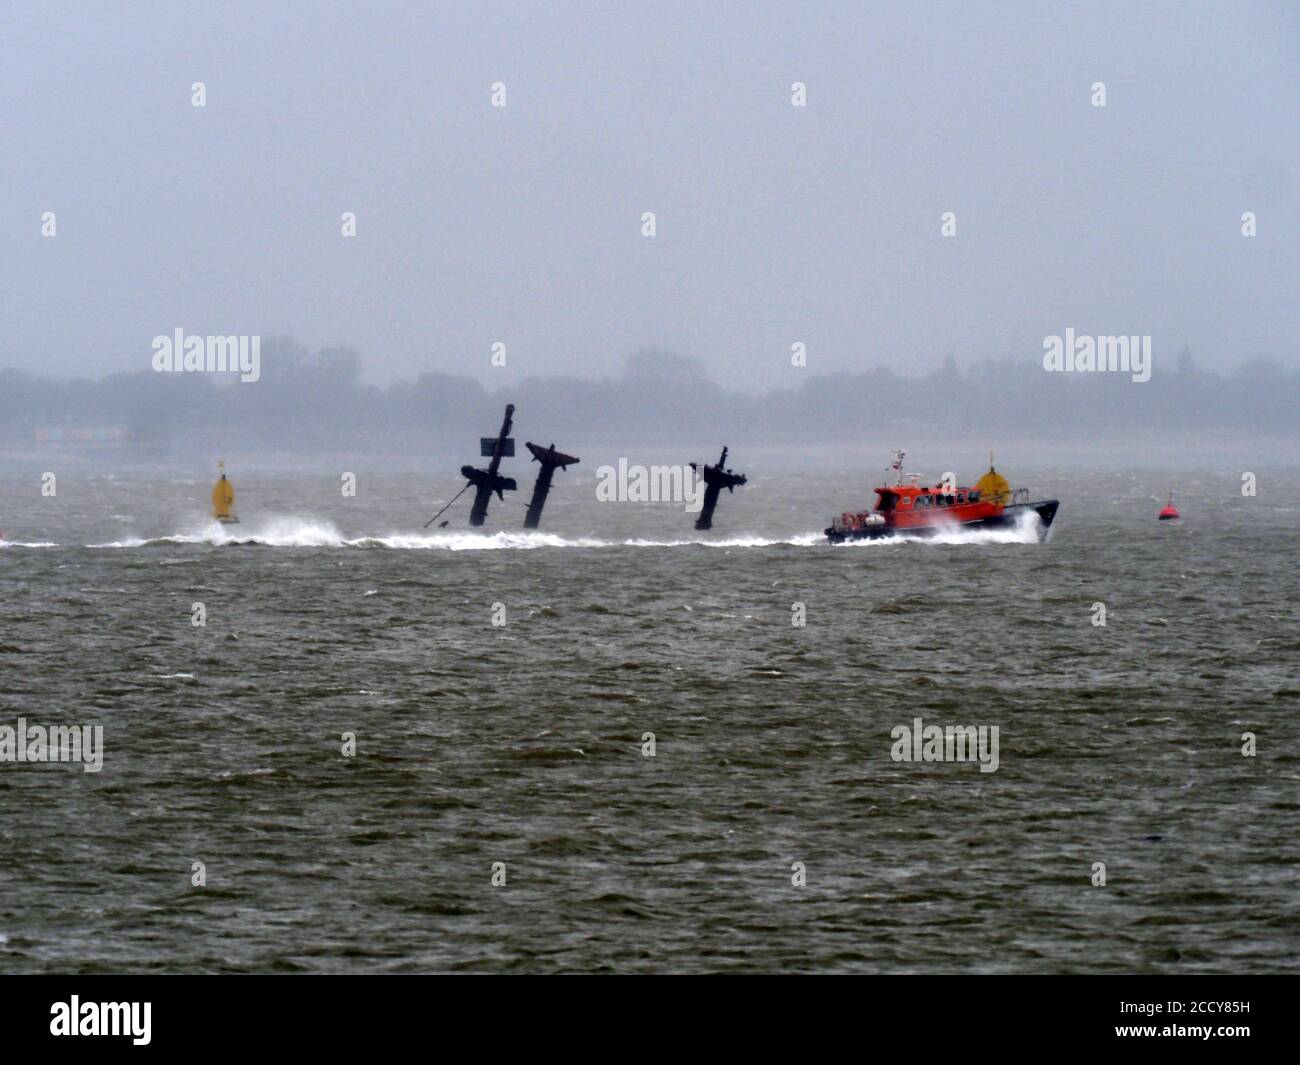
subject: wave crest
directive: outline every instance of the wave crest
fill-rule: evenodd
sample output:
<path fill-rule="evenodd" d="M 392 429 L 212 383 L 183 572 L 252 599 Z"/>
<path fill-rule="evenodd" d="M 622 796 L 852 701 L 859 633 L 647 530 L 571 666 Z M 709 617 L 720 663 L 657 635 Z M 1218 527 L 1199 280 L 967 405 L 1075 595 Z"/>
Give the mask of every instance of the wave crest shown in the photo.
<path fill-rule="evenodd" d="M 638 537 L 611 540 L 587 536 L 567 537 L 547 532 L 512 530 L 485 531 L 400 532 L 347 538 L 333 523 L 318 519 L 284 517 L 253 526 L 224 526 L 213 521 L 192 531 L 153 538 L 137 538 L 87 545 L 94 549 L 143 548 L 180 545 L 251 546 L 282 548 L 333 548 L 470 551 L 525 550 L 544 548 L 611 548 L 616 547 L 669 548 L 692 547 L 719 548 L 810 547 L 826 543 L 823 532 L 809 532 L 778 536 L 743 534 L 710 539 L 699 536 L 660 540 Z M 993 530 L 968 530 L 957 527 L 921 541 L 894 537 L 849 542 L 846 546 L 881 546 L 903 542 L 926 544 L 970 544 L 1037 543 L 1040 533 L 1038 516 L 1032 512 L 1012 528 Z M 54 543 L 11 546 L 54 547 Z"/>

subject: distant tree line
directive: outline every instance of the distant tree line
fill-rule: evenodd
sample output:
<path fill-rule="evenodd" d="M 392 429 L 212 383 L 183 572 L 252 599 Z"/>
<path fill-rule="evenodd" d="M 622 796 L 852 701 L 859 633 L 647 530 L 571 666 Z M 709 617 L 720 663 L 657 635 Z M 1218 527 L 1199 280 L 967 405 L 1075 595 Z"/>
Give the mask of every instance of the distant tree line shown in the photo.
<path fill-rule="evenodd" d="M 52 381 L 14 370 L 0 371 L 0 445 L 31 444 L 38 430 L 56 426 L 122 426 L 161 455 L 198 444 L 291 452 L 457 447 L 494 429 L 507 400 L 519 406 L 521 435 L 566 444 L 721 437 L 809 443 L 876 430 L 898 431 L 912 437 L 969 433 L 992 438 L 1008 433 L 1086 439 L 1129 430 L 1186 430 L 1294 434 L 1300 422 L 1300 372 L 1270 359 L 1254 359 L 1225 375 L 1199 370 L 1186 350 L 1168 365 L 1156 360 L 1150 382 L 1135 383 L 1122 373 L 1047 373 L 1037 357 L 991 360 L 961 369 L 950 356 L 935 372 L 909 377 L 884 368 L 826 374 L 790 366 L 788 386 L 758 396 L 726 391 L 706 376 L 698 361 L 651 349 L 630 357 L 621 376 L 601 380 L 562 376 L 530 378 L 511 388 L 490 389 L 468 376 L 431 372 L 384 388 L 362 383 L 360 354 L 346 348 L 309 352 L 288 338 L 263 343 L 261 380 L 251 385 L 209 374 L 160 374 L 147 370 L 92 380 Z"/>

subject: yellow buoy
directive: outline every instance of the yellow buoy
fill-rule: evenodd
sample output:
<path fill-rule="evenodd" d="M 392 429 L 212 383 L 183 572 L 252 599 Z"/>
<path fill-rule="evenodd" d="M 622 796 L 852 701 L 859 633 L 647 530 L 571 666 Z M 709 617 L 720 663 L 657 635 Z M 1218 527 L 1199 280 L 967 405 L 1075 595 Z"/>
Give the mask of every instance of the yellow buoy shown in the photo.
<path fill-rule="evenodd" d="M 223 471 L 219 480 L 214 487 L 212 493 L 213 515 L 220 523 L 237 523 L 238 519 L 233 512 L 235 494 L 231 483 Z M 224 469 L 224 461 L 218 463 L 219 469 Z"/>
<path fill-rule="evenodd" d="M 990 451 L 990 470 L 980 478 L 976 486 L 980 493 L 983 501 L 1005 506 L 1011 502 L 1011 489 L 1007 480 L 995 470 L 993 463 L 993 455 Z"/>

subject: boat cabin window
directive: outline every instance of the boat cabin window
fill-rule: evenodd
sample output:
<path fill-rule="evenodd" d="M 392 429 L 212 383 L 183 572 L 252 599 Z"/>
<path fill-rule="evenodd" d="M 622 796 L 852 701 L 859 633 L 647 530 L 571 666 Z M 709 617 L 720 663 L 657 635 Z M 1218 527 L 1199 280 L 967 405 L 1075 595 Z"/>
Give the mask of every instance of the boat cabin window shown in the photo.
<path fill-rule="evenodd" d="M 972 490 L 969 494 L 969 500 L 971 503 L 975 503 L 979 502 L 980 498 L 980 492 L 977 490 Z"/>
<path fill-rule="evenodd" d="M 957 504 L 961 504 L 965 502 L 965 494 L 959 492 L 956 497 Z"/>
<path fill-rule="evenodd" d="M 931 497 L 928 495 L 919 495 L 916 500 L 916 506 L 921 507 L 928 507 L 931 502 Z"/>
<path fill-rule="evenodd" d="M 880 496 L 877 508 L 878 511 L 887 512 L 893 510 L 895 506 L 896 498 L 893 493 L 884 493 Z"/>

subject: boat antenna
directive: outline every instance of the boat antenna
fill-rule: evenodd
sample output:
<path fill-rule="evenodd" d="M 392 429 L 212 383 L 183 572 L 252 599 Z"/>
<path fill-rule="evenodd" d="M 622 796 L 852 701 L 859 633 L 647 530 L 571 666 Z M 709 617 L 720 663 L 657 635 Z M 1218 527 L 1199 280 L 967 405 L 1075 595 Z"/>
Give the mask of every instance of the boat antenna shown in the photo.
<path fill-rule="evenodd" d="M 894 457 L 894 461 L 891 467 L 896 473 L 896 477 L 895 486 L 902 485 L 902 469 L 906 451 L 902 449 L 895 448 L 891 450 Z"/>

